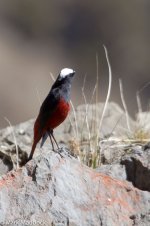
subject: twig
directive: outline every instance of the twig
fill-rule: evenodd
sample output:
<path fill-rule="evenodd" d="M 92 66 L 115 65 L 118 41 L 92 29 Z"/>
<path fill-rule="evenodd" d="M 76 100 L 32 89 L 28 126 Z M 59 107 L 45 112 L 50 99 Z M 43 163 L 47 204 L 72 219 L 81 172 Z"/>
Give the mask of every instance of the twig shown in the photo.
<path fill-rule="evenodd" d="M 150 82 L 147 83 L 138 90 L 139 93 L 144 92 L 142 91 L 150 85 Z"/>
<path fill-rule="evenodd" d="M 55 81 L 55 79 L 54 75 L 50 72 L 49 73 L 53 81 Z"/>
<path fill-rule="evenodd" d="M 89 125 L 88 116 L 88 106 L 87 101 L 84 90 L 85 86 L 86 79 L 86 75 L 85 75 L 82 89 L 82 93 L 84 100 L 86 108 L 85 117 L 85 119 L 87 127 L 88 132 L 88 136 L 90 148 L 91 151 L 91 134 Z"/>
<path fill-rule="evenodd" d="M 11 123 L 7 117 L 4 117 L 4 118 L 8 123 L 11 129 L 14 141 L 16 149 L 17 165 L 17 170 L 19 167 L 19 156 L 18 158 L 19 152 L 17 142 L 15 134 L 13 127 Z"/>
<path fill-rule="evenodd" d="M 74 106 L 71 100 L 70 99 L 70 103 L 72 108 L 75 121 L 76 133 L 77 141 L 79 137 L 78 134 L 79 134 L 78 131 L 78 126 L 76 112 Z"/>
<path fill-rule="evenodd" d="M 148 82 L 137 91 L 136 96 L 138 108 L 139 113 L 143 112 L 142 111 L 142 107 L 140 97 L 141 92 L 142 93 L 144 89 L 148 87 L 150 84 L 150 82 Z"/>
<path fill-rule="evenodd" d="M 91 105 L 96 91 L 97 85 L 96 83 L 95 85 L 91 96 L 90 103 Z"/>
<path fill-rule="evenodd" d="M 150 85 L 150 82 L 149 82 L 147 83 L 143 86 L 141 86 L 143 87 L 139 89 L 136 93 L 137 104 L 139 113 L 143 112 L 142 111 L 142 107 L 140 97 L 141 92 L 144 92 L 142 91 Z"/>
<path fill-rule="evenodd" d="M 116 123 L 112 129 L 112 130 L 109 137 L 112 135 L 119 123 L 123 116 L 123 113 L 119 118 Z"/>
<path fill-rule="evenodd" d="M 99 142 L 102 143 L 115 142 L 130 143 L 136 143 L 134 144 L 139 143 L 142 141 L 143 142 L 148 142 L 149 141 L 148 137 L 147 139 L 140 139 L 142 140 L 138 139 L 124 139 L 112 137 L 112 138 L 107 139 L 103 139 Z"/>
<path fill-rule="evenodd" d="M 99 64 L 98 53 L 96 53 L 96 96 L 95 94 L 96 100 L 95 104 L 97 107 L 98 101 L 98 96 L 99 82 Z M 97 121 L 98 114 L 97 116 L 97 109 L 95 106 L 95 118 L 94 129 L 96 136 L 95 143 L 96 147 L 95 150 L 97 150 L 98 140 L 98 136 L 97 129 L 98 131 L 97 123 L 98 119 Z"/>
<path fill-rule="evenodd" d="M 130 133 L 131 133 L 131 129 L 129 121 L 129 116 L 127 108 L 125 101 L 124 95 L 123 92 L 123 87 L 121 79 L 119 79 L 119 83 L 120 91 L 121 99 L 125 112 L 127 124 L 127 127 Z"/>
<path fill-rule="evenodd" d="M 75 129 L 72 121 L 70 115 L 68 116 L 71 127 L 73 128 L 74 136 L 76 136 L 76 130 Z"/>
<path fill-rule="evenodd" d="M 98 130 L 100 134 L 102 124 L 106 110 L 107 106 L 110 96 L 112 83 L 112 74 L 111 67 L 108 55 L 107 48 L 103 45 L 105 52 L 105 54 L 108 66 L 109 72 L 109 82 L 107 95 L 105 103 L 102 114 L 99 125 L 99 129 Z"/>
<path fill-rule="evenodd" d="M 98 55 L 96 52 L 96 103 L 98 103 L 98 87 L 99 89 L 98 85 L 99 86 L 98 82 L 99 84 L 99 62 Z"/>
<path fill-rule="evenodd" d="M 136 93 L 136 97 L 138 109 L 138 112 L 141 113 L 142 111 L 142 106 L 140 98 L 140 95 L 138 94 L 140 94 L 138 90 Z"/>

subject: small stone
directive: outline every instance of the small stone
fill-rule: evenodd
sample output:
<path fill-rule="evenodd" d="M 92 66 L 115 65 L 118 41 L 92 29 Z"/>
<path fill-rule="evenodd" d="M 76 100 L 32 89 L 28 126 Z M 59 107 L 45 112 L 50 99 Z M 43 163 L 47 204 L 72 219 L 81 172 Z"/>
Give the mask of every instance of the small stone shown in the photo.
<path fill-rule="evenodd" d="M 18 133 L 20 134 L 18 135 L 25 135 L 25 131 L 22 129 L 20 129 Z"/>

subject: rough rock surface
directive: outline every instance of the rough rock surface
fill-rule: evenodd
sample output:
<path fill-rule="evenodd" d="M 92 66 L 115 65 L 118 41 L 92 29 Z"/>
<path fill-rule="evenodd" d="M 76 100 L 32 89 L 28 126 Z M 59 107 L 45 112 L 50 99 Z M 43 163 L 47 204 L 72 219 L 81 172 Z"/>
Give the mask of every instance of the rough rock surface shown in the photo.
<path fill-rule="evenodd" d="M 106 146 L 104 151 L 102 147 L 101 153 L 101 157 L 102 165 L 98 168 L 97 169 L 98 172 L 103 172 L 110 176 L 117 178 L 117 179 L 126 180 L 130 181 L 136 187 L 142 190 L 149 191 L 150 191 L 150 145 L 149 143 L 145 145 L 136 145 L 135 143 L 133 147 L 133 145 L 125 146 L 126 148 L 125 149 L 119 145 L 114 145 L 116 146 L 110 145 Z"/>
<path fill-rule="evenodd" d="M 121 162 L 125 167 L 126 168 L 127 180 L 132 182 L 134 186 L 142 190 L 149 191 L 150 191 L 150 149 L 148 148 L 143 148 L 145 147 L 141 148 L 141 152 L 136 152 L 136 149 L 132 150 L 132 151 L 130 154 L 126 155 L 123 157 Z"/>
<path fill-rule="evenodd" d="M 109 164 L 105 165 L 102 165 L 98 168 L 95 170 L 98 172 L 103 173 L 110 176 L 115 178 L 118 179 L 123 180 L 127 180 L 127 175 L 125 165 L 117 164 L 112 164 L 108 165 Z"/>
<path fill-rule="evenodd" d="M 9 172 L 17 167 L 16 143 L 17 141 L 19 164 L 22 164 L 26 159 L 30 151 L 32 142 L 34 119 L 20 124 L 12 128 L 10 127 L 0 130 L 0 225 L 8 225 L 16 225 L 16 221 L 20 225 L 49 225 L 56 226 L 65 225 L 92 226 L 100 225 L 105 226 L 122 225 L 150 226 L 150 143 L 144 145 L 137 143 L 126 141 L 127 136 L 131 135 L 128 130 L 125 115 L 121 108 L 114 103 L 109 103 L 101 130 L 101 136 L 103 139 L 99 141 L 101 166 L 94 171 L 81 164 L 74 158 L 68 155 L 64 148 L 64 157 L 62 160 L 59 155 L 50 152 L 51 148 L 49 139 L 41 150 L 38 145 L 33 160 L 24 167 L 17 170 Z M 87 110 L 85 105 L 79 106 L 76 112 L 76 121 L 73 113 L 70 116 L 71 123 L 67 119 L 55 132 L 57 140 L 62 146 L 66 146 L 70 142 L 73 151 L 78 150 L 78 138 L 84 141 L 80 149 L 89 151 L 89 143 L 87 146 L 88 134 L 87 125 L 85 119 L 85 112 L 88 111 L 88 120 L 92 137 L 96 132 L 95 126 L 99 125 L 99 116 L 102 114 L 103 104 L 89 105 Z M 149 121 L 146 122 L 150 115 L 146 112 L 147 118 L 144 114 L 139 115 L 139 127 L 141 124 L 143 129 L 146 124 L 146 136 L 149 132 Z M 135 122 L 130 119 L 131 128 L 138 128 Z M 94 116 L 96 111 L 97 117 Z M 10 220 L 14 220 L 10 224 Z"/>
<path fill-rule="evenodd" d="M 0 224 L 10 221 L 12 222 L 17 221 L 21 223 L 24 219 L 29 222 L 36 222 L 36 226 L 41 222 L 46 225 L 55 225 L 100 226 L 121 226 L 142 225 L 140 222 L 144 222 L 143 225 L 148 226 L 149 225 L 150 201 L 150 196 L 149 192 L 141 191 L 133 187 L 131 183 L 114 179 L 106 175 L 99 173 L 87 167 L 68 154 L 65 150 L 62 152 L 63 158 L 59 155 L 47 150 L 24 166 L 16 171 L 11 171 L 0 179 Z"/>

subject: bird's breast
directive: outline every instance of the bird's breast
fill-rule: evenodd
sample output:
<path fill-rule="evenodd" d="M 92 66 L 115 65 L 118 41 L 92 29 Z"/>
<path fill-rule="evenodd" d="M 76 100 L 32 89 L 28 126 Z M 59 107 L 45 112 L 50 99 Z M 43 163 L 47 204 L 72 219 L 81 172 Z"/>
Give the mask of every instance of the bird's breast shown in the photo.
<path fill-rule="evenodd" d="M 61 98 L 58 102 L 55 110 L 49 119 L 48 124 L 49 128 L 52 129 L 53 129 L 60 125 L 66 118 L 70 110 L 70 106 L 68 102 L 67 102 L 63 99 Z"/>

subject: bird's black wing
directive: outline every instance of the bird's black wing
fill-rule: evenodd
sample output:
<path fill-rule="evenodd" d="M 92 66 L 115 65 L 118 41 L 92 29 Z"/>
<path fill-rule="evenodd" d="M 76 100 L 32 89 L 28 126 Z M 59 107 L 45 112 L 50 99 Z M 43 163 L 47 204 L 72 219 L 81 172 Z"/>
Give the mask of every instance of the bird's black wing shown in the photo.
<path fill-rule="evenodd" d="M 50 92 L 43 102 L 41 106 L 38 118 L 39 120 L 40 130 L 42 130 L 45 126 L 47 122 L 55 110 L 59 101 L 60 98 L 59 89 L 54 89 L 50 91 Z"/>
<path fill-rule="evenodd" d="M 42 137 L 42 141 L 41 142 L 40 147 L 41 149 L 44 144 L 49 135 L 47 131 Z"/>

